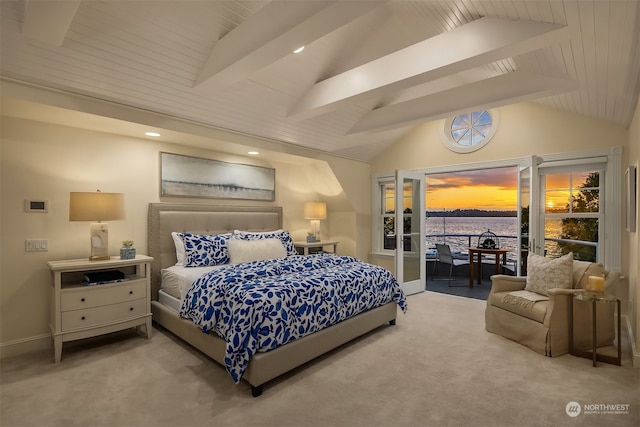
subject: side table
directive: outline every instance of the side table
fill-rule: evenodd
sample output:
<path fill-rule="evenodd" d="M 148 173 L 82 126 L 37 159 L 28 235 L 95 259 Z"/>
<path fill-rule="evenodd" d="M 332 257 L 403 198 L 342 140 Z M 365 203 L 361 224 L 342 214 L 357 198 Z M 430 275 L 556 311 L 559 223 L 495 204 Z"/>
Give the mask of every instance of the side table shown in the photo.
<path fill-rule="evenodd" d="M 621 314 L 620 310 L 621 304 L 620 300 L 613 296 L 600 293 L 588 292 L 584 291 L 575 293 L 572 298 L 569 298 L 569 354 L 579 357 L 591 358 L 593 362 L 593 367 L 596 367 L 598 361 L 621 366 Z M 600 303 L 609 304 L 615 303 L 617 308 L 617 357 L 597 353 L 597 326 L 596 305 Z M 574 343 L 574 327 L 573 323 L 574 311 L 574 300 L 586 302 L 591 302 L 592 324 L 592 350 L 591 352 L 575 348 Z"/>
<path fill-rule="evenodd" d="M 47 262 L 52 272 L 51 293 L 50 329 L 54 343 L 54 359 L 56 363 L 61 361 L 63 343 L 113 332 L 133 327 L 144 328 L 147 338 L 151 338 L 152 324 L 152 315 L 150 307 L 150 268 L 153 258 L 143 255 L 138 255 L 133 259 L 123 260 L 113 256 L 109 260 L 93 261 L 86 259 L 51 261 Z M 86 286 L 82 283 L 87 273 L 94 273 L 106 270 L 121 270 L 125 275 L 125 279 L 111 283 L 90 286 Z"/>
<path fill-rule="evenodd" d="M 333 253 L 337 253 L 337 249 L 338 241 L 326 241 L 308 242 L 296 241 L 294 244 L 299 253 L 300 251 L 302 255 L 309 255 L 310 253 L 309 248 L 318 248 L 322 251 L 325 246 L 333 246 Z"/>

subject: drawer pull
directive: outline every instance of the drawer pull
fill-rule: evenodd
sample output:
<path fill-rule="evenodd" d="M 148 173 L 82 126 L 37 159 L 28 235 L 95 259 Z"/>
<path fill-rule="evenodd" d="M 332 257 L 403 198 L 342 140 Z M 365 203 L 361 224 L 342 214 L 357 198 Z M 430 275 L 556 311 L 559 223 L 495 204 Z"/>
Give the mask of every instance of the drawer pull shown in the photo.
<path fill-rule="evenodd" d="M 85 316 L 83 316 L 82 315 L 81 320 L 85 320 Z"/>
<path fill-rule="evenodd" d="M 133 295 L 133 291 L 129 291 L 129 294 L 132 295 Z"/>
<path fill-rule="evenodd" d="M 85 298 L 81 298 L 81 302 L 85 302 Z"/>

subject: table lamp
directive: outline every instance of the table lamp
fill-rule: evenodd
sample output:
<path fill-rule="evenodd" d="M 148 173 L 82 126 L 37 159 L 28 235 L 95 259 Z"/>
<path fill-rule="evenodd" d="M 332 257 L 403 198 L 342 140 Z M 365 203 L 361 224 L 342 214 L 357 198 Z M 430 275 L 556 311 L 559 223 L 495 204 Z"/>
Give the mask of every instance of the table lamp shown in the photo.
<path fill-rule="evenodd" d="M 316 241 L 320 242 L 320 220 L 326 219 L 327 213 L 326 208 L 326 204 L 322 202 L 306 202 L 304 205 L 304 219 L 310 220 L 311 230 L 314 236 Z"/>
<path fill-rule="evenodd" d="M 106 260 L 110 259 L 108 251 L 108 224 L 101 221 L 114 220 L 120 220 L 125 218 L 124 207 L 124 195 L 121 193 L 104 193 L 99 191 L 95 192 L 70 192 L 69 221 L 92 221 L 90 228 L 90 233 L 91 255 L 89 260 Z"/>

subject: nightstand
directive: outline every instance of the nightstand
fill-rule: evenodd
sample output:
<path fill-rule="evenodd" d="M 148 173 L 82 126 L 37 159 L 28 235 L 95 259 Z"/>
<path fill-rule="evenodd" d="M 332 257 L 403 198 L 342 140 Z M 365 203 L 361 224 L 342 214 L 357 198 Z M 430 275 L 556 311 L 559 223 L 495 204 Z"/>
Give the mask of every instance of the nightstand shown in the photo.
<path fill-rule="evenodd" d="M 56 364 L 61 360 L 63 343 L 113 332 L 133 327 L 144 328 L 145 336 L 150 339 L 152 314 L 150 308 L 150 265 L 154 258 L 138 254 L 134 259 L 122 260 L 118 257 L 113 257 L 109 260 L 99 261 L 91 261 L 84 259 L 53 261 L 48 262 L 52 275 L 50 328 L 54 344 L 54 354 Z M 108 270 L 119 270 L 125 274 L 123 281 L 87 286 L 83 285 L 85 275 Z"/>
<path fill-rule="evenodd" d="M 326 246 L 333 246 L 333 253 L 337 253 L 337 249 L 338 241 L 330 241 L 308 242 L 304 242 L 301 241 L 293 243 L 297 251 L 303 255 L 310 255 L 310 249 L 317 249 L 322 250 Z"/>

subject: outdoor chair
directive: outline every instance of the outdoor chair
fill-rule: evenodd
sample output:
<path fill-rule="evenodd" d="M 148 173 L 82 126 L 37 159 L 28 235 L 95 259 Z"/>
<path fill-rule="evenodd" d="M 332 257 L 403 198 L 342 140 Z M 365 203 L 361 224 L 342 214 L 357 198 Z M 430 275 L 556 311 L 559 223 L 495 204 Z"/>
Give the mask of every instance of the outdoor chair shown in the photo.
<path fill-rule="evenodd" d="M 467 260 L 454 258 L 451 252 L 449 245 L 443 244 L 436 244 L 437 256 L 434 265 L 434 277 L 438 264 L 445 264 L 449 265 L 449 269 L 448 286 L 452 287 L 457 286 L 451 284 L 452 275 L 455 275 L 455 268 L 462 265 L 468 265 L 469 261 Z"/>

